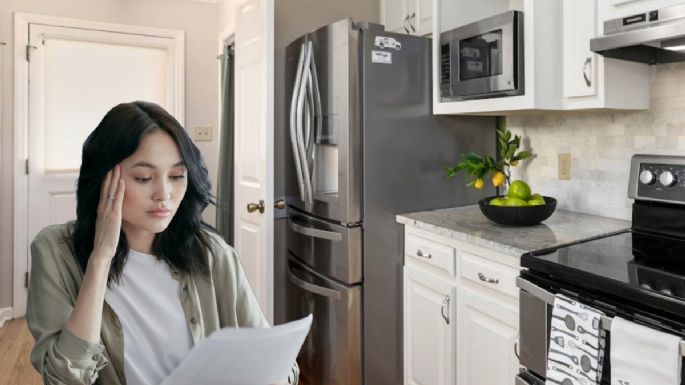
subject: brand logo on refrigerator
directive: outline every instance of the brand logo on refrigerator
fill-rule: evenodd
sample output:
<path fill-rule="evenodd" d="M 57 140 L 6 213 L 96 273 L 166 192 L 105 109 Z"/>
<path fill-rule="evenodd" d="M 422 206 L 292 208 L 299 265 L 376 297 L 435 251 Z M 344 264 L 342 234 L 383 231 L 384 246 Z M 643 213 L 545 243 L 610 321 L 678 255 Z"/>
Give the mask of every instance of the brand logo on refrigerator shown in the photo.
<path fill-rule="evenodd" d="M 398 51 L 401 50 L 401 43 L 396 40 L 396 39 L 389 37 L 380 36 L 376 36 L 375 38 L 374 45 L 382 49 L 388 48 L 392 48 Z"/>

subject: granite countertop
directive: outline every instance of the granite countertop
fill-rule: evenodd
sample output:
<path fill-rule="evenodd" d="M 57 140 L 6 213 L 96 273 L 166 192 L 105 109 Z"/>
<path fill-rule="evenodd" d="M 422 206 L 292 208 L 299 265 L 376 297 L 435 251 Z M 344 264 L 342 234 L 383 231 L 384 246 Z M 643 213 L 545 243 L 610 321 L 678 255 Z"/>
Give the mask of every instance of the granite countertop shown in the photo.
<path fill-rule="evenodd" d="M 467 206 L 396 215 L 396 221 L 400 223 L 503 253 L 509 255 L 521 255 L 527 252 L 569 244 L 582 240 L 608 235 L 627 230 L 632 224 L 628 221 L 561 210 L 556 210 L 551 217 L 538 225 L 522 227 L 505 226 L 493 223 L 484 216 L 477 205 Z"/>

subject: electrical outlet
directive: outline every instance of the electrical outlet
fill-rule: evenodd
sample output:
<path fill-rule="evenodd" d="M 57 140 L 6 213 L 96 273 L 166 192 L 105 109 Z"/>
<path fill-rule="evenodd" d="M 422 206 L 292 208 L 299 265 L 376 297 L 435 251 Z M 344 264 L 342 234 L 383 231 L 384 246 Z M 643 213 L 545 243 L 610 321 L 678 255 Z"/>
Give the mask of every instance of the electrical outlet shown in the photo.
<path fill-rule="evenodd" d="M 572 159 L 570 153 L 559 153 L 558 156 L 558 180 L 571 180 Z"/>
<path fill-rule="evenodd" d="M 212 127 L 208 126 L 204 126 L 200 127 L 195 127 L 194 129 L 194 133 L 193 137 L 194 141 L 211 141 L 212 139 Z"/>

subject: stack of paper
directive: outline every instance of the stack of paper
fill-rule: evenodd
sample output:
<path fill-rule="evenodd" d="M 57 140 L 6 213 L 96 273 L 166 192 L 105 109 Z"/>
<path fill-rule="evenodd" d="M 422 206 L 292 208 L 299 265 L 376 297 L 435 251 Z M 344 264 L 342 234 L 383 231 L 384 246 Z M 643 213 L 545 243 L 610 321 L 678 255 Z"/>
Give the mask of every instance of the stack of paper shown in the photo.
<path fill-rule="evenodd" d="M 161 385 L 266 385 L 287 383 L 288 376 L 311 326 L 312 314 L 302 319 L 270 328 L 225 328 L 215 332 L 207 338 L 196 345 L 176 369 Z"/>

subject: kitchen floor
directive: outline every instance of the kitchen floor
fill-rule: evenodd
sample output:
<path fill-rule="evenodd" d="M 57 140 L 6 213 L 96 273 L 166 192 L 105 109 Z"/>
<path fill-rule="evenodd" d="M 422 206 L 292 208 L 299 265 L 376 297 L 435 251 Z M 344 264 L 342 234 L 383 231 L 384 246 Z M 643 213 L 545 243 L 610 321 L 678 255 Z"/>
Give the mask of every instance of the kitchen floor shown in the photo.
<path fill-rule="evenodd" d="M 0 374 L 0 385 L 40 385 L 43 383 L 41 378 L 31 365 L 29 359 L 29 354 L 35 342 L 28 329 L 25 318 L 21 318 L 9 321 L 0 329 Z"/>

